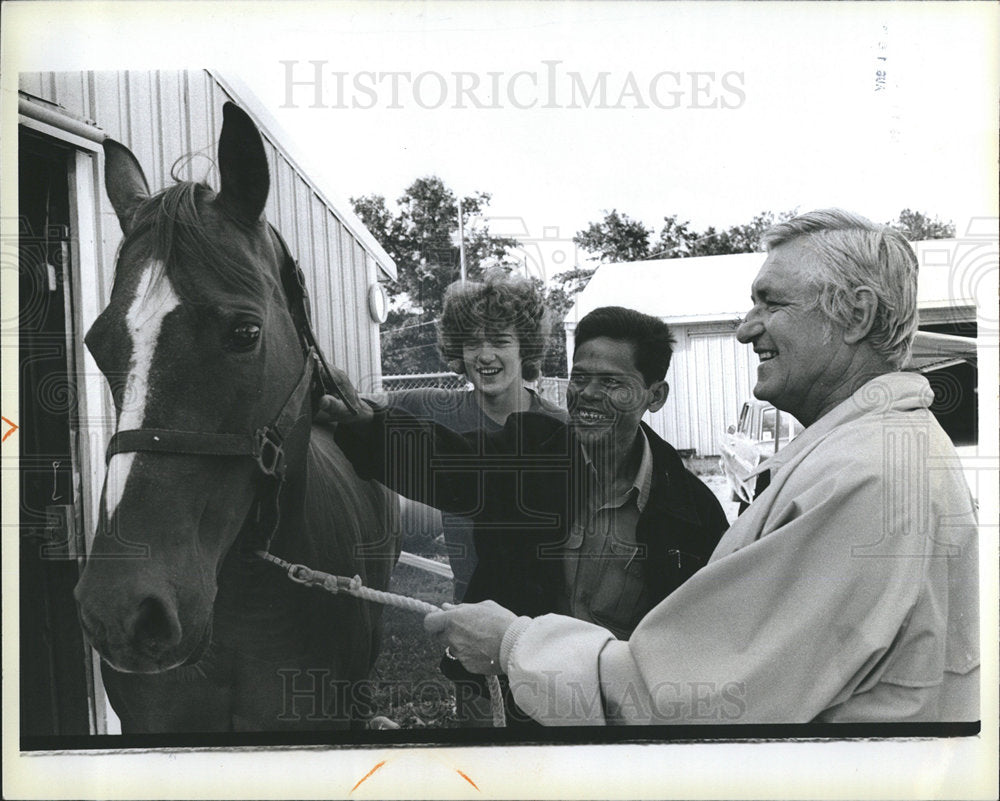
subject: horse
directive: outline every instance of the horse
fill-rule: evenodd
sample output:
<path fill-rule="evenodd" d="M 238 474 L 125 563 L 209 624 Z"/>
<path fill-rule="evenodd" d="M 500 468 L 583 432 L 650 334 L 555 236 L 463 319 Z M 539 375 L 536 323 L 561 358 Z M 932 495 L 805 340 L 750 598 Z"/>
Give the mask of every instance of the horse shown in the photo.
<path fill-rule="evenodd" d="M 138 160 L 122 143 L 105 140 L 105 189 L 123 230 L 110 300 L 85 337 L 86 345 L 112 389 L 117 430 L 109 442 L 99 517 L 90 552 L 75 591 L 84 636 L 102 657 L 101 677 L 125 734 L 362 728 L 371 713 L 369 674 L 379 651 L 381 612 L 377 605 L 296 583 L 261 552 L 336 575 L 360 576 L 365 585 L 384 590 L 400 550 L 398 516 L 383 486 L 359 479 L 325 427 L 312 424 L 319 395 L 334 390 L 310 328 L 303 278 L 280 235 L 262 216 L 271 181 L 261 136 L 252 120 L 233 103 L 225 103 L 218 151 L 219 193 L 202 183 L 180 181 L 152 196 Z"/>

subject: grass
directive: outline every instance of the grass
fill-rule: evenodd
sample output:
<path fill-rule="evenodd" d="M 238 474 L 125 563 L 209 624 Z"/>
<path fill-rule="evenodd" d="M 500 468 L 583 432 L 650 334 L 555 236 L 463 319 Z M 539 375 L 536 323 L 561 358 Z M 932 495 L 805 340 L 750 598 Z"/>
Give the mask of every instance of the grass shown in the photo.
<path fill-rule="evenodd" d="M 424 631 L 421 613 L 386 606 L 383 613 L 382 651 L 373 670 L 373 678 L 377 683 L 375 698 L 376 714 L 385 715 L 405 728 L 453 728 L 457 726 L 453 683 L 440 673 L 438 665 L 442 655 L 441 647 Z M 397 565 L 390 582 L 390 591 L 439 605 L 452 599 L 451 581 L 406 565 Z"/>

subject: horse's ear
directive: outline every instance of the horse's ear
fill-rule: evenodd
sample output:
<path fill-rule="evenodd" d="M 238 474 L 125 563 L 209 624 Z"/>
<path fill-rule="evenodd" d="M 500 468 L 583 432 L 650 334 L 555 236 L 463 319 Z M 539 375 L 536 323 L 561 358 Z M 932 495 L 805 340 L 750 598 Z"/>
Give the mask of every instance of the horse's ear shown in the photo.
<path fill-rule="evenodd" d="M 150 191 L 141 166 L 130 150 L 122 144 L 110 138 L 106 138 L 103 142 L 105 158 L 105 185 L 108 196 L 119 220 L 123 233 L 127 234 L 131 231 L 134 212 L 140 203 L 149 197 Z"/>
<path fill-rule="evenodd" d="M 217 201 L 222 204 L 241 221 L 251 225 L 260 219 L 269 193 L 269 175 L 268 164 L 262 140 L 256 126 L 245 112 L 231 102 L 226 102 L 223 108 L 224 119 L 219 144 L 219 166 L 222 186 Z"/>

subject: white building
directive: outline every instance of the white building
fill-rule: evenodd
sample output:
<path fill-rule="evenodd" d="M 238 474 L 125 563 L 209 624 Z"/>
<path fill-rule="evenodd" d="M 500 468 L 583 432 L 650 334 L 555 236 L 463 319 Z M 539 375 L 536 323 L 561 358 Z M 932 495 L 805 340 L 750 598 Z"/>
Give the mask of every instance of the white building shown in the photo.
<path fill-rule="evenodd" d="M 671 392 L 663 409 L 645 419 L 655 431 L 679 449 L 692 449 L 700 455 L 718 455 L 721 434 L 734 422 L 743 402 L 752 397 L 758 360 L 751 347 L 737 343 L 735 331 L 741 317 L 750 307 L 750 287 L 765 258 L 763 252 L 600 265 L 564 320 L 568 358 L 572 359 L 574 333 L 578 320 L 597 307 L 613 305 L 628 307 L 664 320 L 672 327 L 677 343 L 667 377 Z M 995 233 L 993 239 L 933 240 L 914 244 L 920 264 L 918 303 L 922 330 L 976 337 L 975 277 L 980 271 L 982 258 L 996 260 Z"/>

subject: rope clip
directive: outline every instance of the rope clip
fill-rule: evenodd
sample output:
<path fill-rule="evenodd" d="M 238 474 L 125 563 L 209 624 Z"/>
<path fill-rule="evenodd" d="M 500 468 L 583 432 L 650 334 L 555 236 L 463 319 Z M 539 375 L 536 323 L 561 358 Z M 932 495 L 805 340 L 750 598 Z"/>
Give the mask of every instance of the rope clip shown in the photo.
<path fill-rule="evenodd" d="M 287 574 L 292 581 L 307 586 L 316 586 L 321 587 L 332 593 L 356 591 L 362 584 L 360 576 L 349 578 L 342 576 L 335 576 L 311 569 L 303 565 L 294 564 L 289 566 Z"/>

